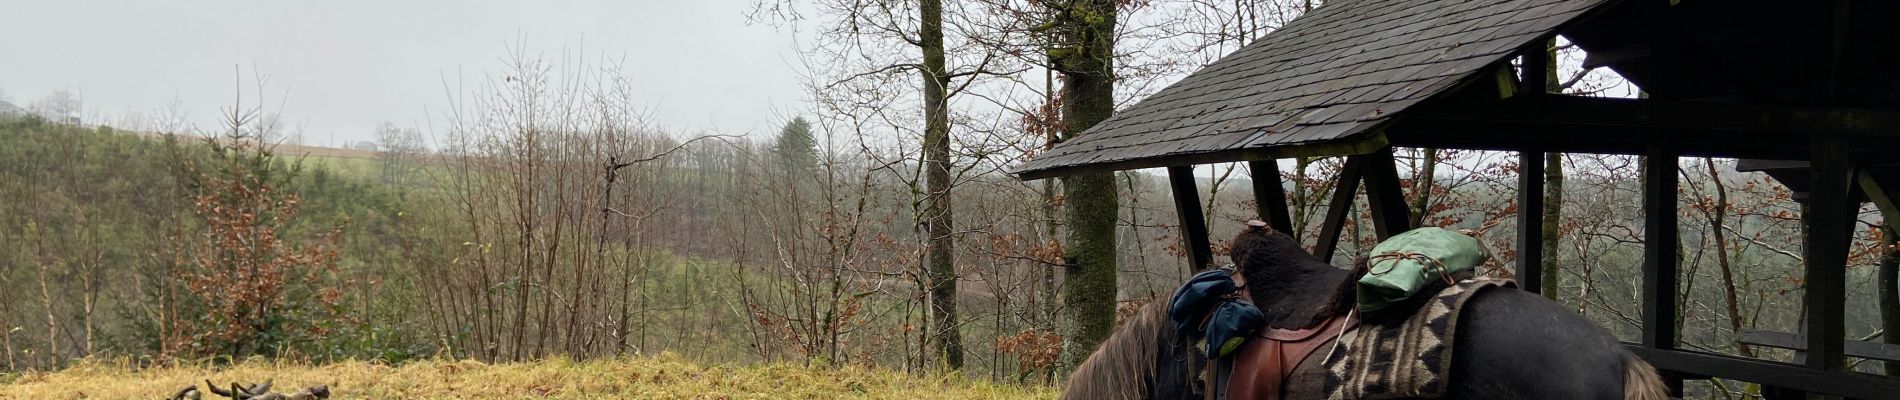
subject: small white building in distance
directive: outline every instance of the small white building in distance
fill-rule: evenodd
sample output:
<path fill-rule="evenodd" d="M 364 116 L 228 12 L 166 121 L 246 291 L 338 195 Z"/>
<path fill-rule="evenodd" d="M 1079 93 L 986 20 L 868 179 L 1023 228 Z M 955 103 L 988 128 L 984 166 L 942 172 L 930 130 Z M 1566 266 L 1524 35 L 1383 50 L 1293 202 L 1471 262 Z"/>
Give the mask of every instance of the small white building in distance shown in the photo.
<path fill-rule="evenodd" d="M 28 112 L 24 109 L 16 105 L 4 101 L 0 101 L 0 119 L 4 119 L 19 118 L 28 115 Z"/>

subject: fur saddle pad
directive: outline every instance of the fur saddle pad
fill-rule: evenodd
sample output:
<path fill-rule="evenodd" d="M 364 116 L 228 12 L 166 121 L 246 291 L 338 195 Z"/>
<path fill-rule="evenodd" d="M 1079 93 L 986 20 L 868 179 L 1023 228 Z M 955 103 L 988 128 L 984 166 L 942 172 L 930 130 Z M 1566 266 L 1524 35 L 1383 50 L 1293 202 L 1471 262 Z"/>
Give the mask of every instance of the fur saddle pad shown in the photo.
<path fill-rule="evenodd" d="M 1399 322 L 1383 324 L 1364 323 L 1340 336 L 1338 343 L 1320 362 L 1322 368 L 1312 372 L 1323 376 L 1322 392 L 1327 399 L 1356 399 L 1371 400 L 1442 397 L 1448 389 L 1459 311 L 1464 303 L 1479 291 L 1494 287 L 1516 287 L 1515 283 L 1508 280 L 1479 278 L 1459 281 L 1436 294 L 1409 317 Z"/>

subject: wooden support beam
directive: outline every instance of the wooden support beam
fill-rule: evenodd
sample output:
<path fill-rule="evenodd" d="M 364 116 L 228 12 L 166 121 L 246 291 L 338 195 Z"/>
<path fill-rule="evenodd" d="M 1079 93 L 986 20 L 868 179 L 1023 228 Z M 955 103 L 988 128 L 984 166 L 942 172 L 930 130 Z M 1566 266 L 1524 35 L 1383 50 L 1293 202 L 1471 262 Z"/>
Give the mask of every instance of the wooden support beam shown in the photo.
<path fill-rule="evenodd" d="M 1277 160 L 1259 160 L 1247 162 L 1252 174 L 1253 191 L 1257 205 L 1256 209 L 1258 218 L 1267 222 L 1275 230 L 1296 238 L 1300 235 L 1292 230 L 1289 208 Z"/>
<path fill-rule="evenodd" d="M 1546 94 L 1546 90 L 1549 85 L 1549 77 L 1548 70 L 1552 65 L 1547 46 L 1550 38 L 1543 38 L 1524 48 L 1519 53 L 1522 58 L 1519 81 L 1517 89 L 1519 95 L 1539 95 Z"/>
<path fill-rule="evenodd" d="M 1643 322 L 1642 345 L 1658 349 L 1674 349 L 1677 345 L 1676 317 L 1677 313 L 1679 225 L 1677 220 L 1678 158 L 1672 149 L 1658 147 L 1651 150 L 1644 160 L 1643 193 L 1644 227 L 1643 294 L 1642 318 Z"/>
<path fill-rule="evenodd" d="M 1900 204 L 1896 203 L 1895 193 L 1891 193 L 1874 178 L 1873 174 L 1866 171 L 1862 171 L 1855 176 L 1860 190 L 1876 207 L 1881 214 L 1885 223 L 1890 226 L 1900 226 Z"/>
<path fill-rule="evenodd" d="M 1763 136 L 1794 134 L 1804 137 L 1810 133 L 1835 133 L 1854 136 L 1897 138 L 1900 134 L 1900 111 L 1843 107 L 1819 107 L 1697 101 L 1681 101 L 1570 96 L 1515 96 L 1497 101 L 1435 104 L 1407 112 L 1407 119 L 1421 118 L 1559 126 L 1656 130 L 1670 136 L 1685 136 L 1668 131 L 1709 132 Z M 1543 132 L 1534 130 L 1515 130 L 1522 136 L 1546 136 Z"/>
<path fill-rule="evenodd" d="M 1521 151 L 1519 157 L 1517 198 L 1516 273 L 1520 289 L 1536 293 L 1541 292 L 1542 265 L 1544 256 L 1543 217 L 1545 196 L 1544 177 L 1545 173 L 1544 152 Z"/>
<path fill-rule="evenodd" d="M 1891 398 L 1893 393 L 1900 393 L 1900 379 L 1866 374 L 1816 371 L 1799 365 L 1731 356 L 1680 350 L 1656 349 L 1632 345 L 1628 349 L 1658 369 L 1674 375 L 1686 375 L 1697 378 L 1718 377 L 1762 384 L 1768 386 L 1803 390 L 1812 393 L 1864 399 Z"/>
<path fill-rule="evenodd" d="M 1544 207 L 1544 169 L 1543 153 L 1539 151 L 1519 150 L 1519 161 L 1517 201 L 1516 269 L 1516 278 L 1524 290 L 1540 294 L 1543 286 L 1541 266 L 1543 261 L 1542 214 Z M 1555 67 L 1549 49 L 1551 37 L 1538 41 L 1522 50 L 1523 60 L 1520 94 L 1532 97 L 1548 97 L 1552 85 L 1550 69 Z"/>
<path fill-rule="evenodd" d="M 1806 363 L 1810 368 L 1826 371 L 1841 371 L 1844 367 L 1844 320 L 1846 260 L 1852 240 L 1852 222 L 1859 205 L 1851 200 L 1850 193 L 1854 179 L 1854 171 L 1846 142 L 1837 135 L 1819 134 L 1813 136 L 1810 190 L 1803 216 L 1806 237 L 1805 256 L 1806 262 L 1803 297 L 1806 311 L 1805 328 L 1807 354 Z"/>
<path fill-rule="evenodd" d="M 1780 159 L 1806 159 L 1808 142 L 1804 138 L 1813 133 L 1840 133 L 1854 142 L 1856 151 L 1900 151 L 1900 111 L 1835 107 L 1810 107 L 1704 102 L 1595 98 L 1553 95 L 1549 96 L 1520 96 L 1488 102 L 1450 102 L 1420 106 L 1401 114 L 1384 132 L 1393 146 L 1513 150 L 1535 149 L 1544 151 L 1619 154 L 1643 154 L 1650 145 L 1670 145 L 1696 156 Z"/>
<path fill-rule="evenodd" d="M 1361 168 L 1371 216 L 1377 238 L 1383 240 L 1410 229 L 1410 210 L 1404 198 L 1392 149 L 1387 148 L 1367 154 L 1351 157 L 1363 159 Z"/>
<path fill-rule="evenodd" d="M 1388 132 L 1393 146 L 1408 147 L 1519 152 L 1534 149 L 1548 152 L 1630 155 L 1644 155 L 1650 145 L 1674 145 L 1679 147 L 1683 157 L 1704 157 L 1754 159 L 1805 159 L 1806 143 L 1793 135 L 1775 138 L 1735 137 L 1723 142 L 1717 133 L 1703 132 L 1691 134 L 1687 131 L 1661 132 L 1656 130 L 1636 129 L 1619 131 L 1614 128 L 1588 128 L 1545 125 L 1528 125 L 1492 124 L 1466 121 L 1422 120 L 1408 120 L 1407 124 Z M 1900 152 L 1900 140 L 1887 143 L 1871 143 L 1865 149 L 1869 152 Z M 1546 133 L 1541 136 L 1526 136 L 1523 131 L 1536 131 Z"/>
<path fill-rule="evenodd" d="M 1362 174 L 1364 159 L 1355 157 L 1348 157 L 1345 162 L 1339 175 L 1315 244 L 1314 254 L 1322 261 L 1330 262 L 1337 249 L 1344 224 L 1350 213 Z"/>
<path fill-rule="evenodd" d="M 1641 344 L 1652 349 L 1672 350 L 1678 347 L 1678 266 L 1679 232 L 1677 206 L 1678 172 L 1678 156 L 1674 148 L 1652 147 L 1643 161 L 1644 174 L 1642 178 L 1645 239 L 1643 253 L 1642 327 Z M 1681 395 L 1681 377 L 1666 377 L 1665 382 L 1674 394 Z"/>
<path fill-rule="evenodd" d="M 1220 151 L 1166 154 L 1158 156 L 1131 158 L 1114 161 L 1086 162 L 1077 164 L 1044 166 L 1034 169 L 1018 169 L 1011 172 L 1020 180 L 1032 180 L 1094 173 L 1175 166 L 1302 157 L 1331 157 L 1367 153 L 1387 146 L 1386 136 L 1381 133 L 1300 145 L 1259 148 L 1233 148 Z"/>
<path fill-rule="evenodd" d="M 1651 54 L 1650 44 L 1646 43 L 1639 43 L 1633 45 L 1587 52 L 1581 66 L 1585 69 L 1603 67 L 1649 58 Z"/>
<path fill-rule="evenodd" d="M 1795 333 L 1745 329 L 1737 333 L 1737 341 L 1748 344 L 1793 350 L 1798 352 L 1805 353 L 1807 336 Z M 1846 356 L 1886 361 L 1900 361 L 1900 344 L 1893 344 L 1856 340 L 1844 341 L 1844 352 Z"/>
<path fill-rule="evenodd" d="M 1212 257 L 1209 232 L 1201 205 L 1196 181 L 1191 166 L 1168 167 L 1168 175 L 1179 220 L 1183 244 L 1188 251 L 1189 258 L 1193 271 L 1199 271 L 1212 267 Z"/>

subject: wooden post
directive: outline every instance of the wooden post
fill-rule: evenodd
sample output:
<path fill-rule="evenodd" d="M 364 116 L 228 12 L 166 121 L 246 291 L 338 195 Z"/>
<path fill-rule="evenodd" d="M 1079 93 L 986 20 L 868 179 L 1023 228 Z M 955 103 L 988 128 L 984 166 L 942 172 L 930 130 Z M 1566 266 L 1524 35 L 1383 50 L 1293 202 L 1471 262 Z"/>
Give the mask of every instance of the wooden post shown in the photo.
<path fill-rule="evenodd" d="M 1521 289 L 1540 294 L 1543 286 L 1541 268 L 1544 255 L 1542 214 L 1544 210 L 1545 192 L 1543 176 L 1545 172 L 1544 153 L 1540 151 L 1519 151 L 1519 171 L 1517 195 L 1517 213 L 1516 258 L 1515 273 Z M 1542 96 L 1548 94 L 1550 83 L 1549 69 L 1552 65 L 1548 46 L 1550 38 L 1543 38 L 1520 51 L 1522 61 L 1517 95 Z M 1673 186 L 1669 192 L 1672 200 L 1674 193 Z"/>
<path fill-rule="evenodd" d="M 1805 269 L 1803 299 L 1806 312 L 1803 332 L 1806 336 L 1807 358 L 1804 363 L 1811 369 L 1832 372 L 1845 370 L 1844 345 L 1845 267 L 1852 240 L 1853 221 L 1860 205 L 1852 198 L 1855 173 L 1846 138 L 1836 133 L 1816 133 L 1810 135 L 1810 193 L 1802 217 L 1805 230 Z M 1851 27 L 1851 0 L 1834 0 L 1831 5 L 1829 31 L 1831 39 L 1828 56 L 1822 60 L 1827 91 L 1819 97 L 1825 105 L 1834 106 L 1839 104 L 1839 88 L 1844 82 L 1843 59 L 1848 57 Z"/>
<path fill-rule="evenodd" d="M 1644 163 L 1645 174 L 1642 178 L 1645 222 L 1642 304 L 1642 326 L 1641 342 L 1643 346 L 1656 349 L 1673 350 L 1678 347 L 1678 334 L 1676 322 L 1678 313 L 1677 298 L 1679 275 L 1677 253 L 1680 241 L 1677 208 L 1678 152 L 1672 148 L 1653 146 L 1648 150 Z M 1681 379 L 1665 376 L 1665 382 L 1673 394 L 1681 394 Z"/>
<path fill-rule="evenodd" d="M 1370 153 L 1351 157 L 1363 159 L 1362 168 L 1369 208 L 1377 237 L 1382 240 L 1410 229 L 1410 211 L 1404 199 L 1391 146 Z"/>
<path fill-rule="evenodd" d="M 1184 247 L 1186 246 L 1193 271 L 1199 271 L 1210 267 L 1212 262 L 1211 248 L 1208 229 L 1201 206 L 1192 166 L 1168 167 L 1168 175 L 1178 215 Z"/>
<path fill-rule="evenodd" d="M 1811 183 L 1807 206 L 1803 213 L 1803 223 L 1806 228 L 1804 301 L 1805 305 L 1806 365 L 1814 369 L 1826 371 L 1840 371 L 1844 369 L 1844 339 L 1845 265 L 1852 238 L 1852 222 L 1859 205 L 1850 197 L 1855 175 L 1845 139 L 1833 134 L 1814 134 L 1812 138 Z"/>
<path fill-rule="evenodd" d="M 1350 213 L 1358 187 L 1364 158 L 1348 157 L 1336 181 L 1335 189 L 1332 195 L 1315 245 L 1314 254 L 1322 261 L 1329 263 L 1337 248 L 1344 223 Z"/>
<path fill-rule="evenodd" d="M 1293 237 L 1298 238 L 1298 233 L 1292 231 L 1289 209 L 1277 160 L 1249 161 L 1249 167 L 1252 172 L 1253 190 L 1257 205 L 1257 214 L 1260 219 L 1269 223 L 1272 228 Z"/>
<path fill-rule="evenodd" d="M 1546 37 L 1536 41 L 1532 45 L 1521 49 L 1519 53 L 1522 57 L 1522 63 L 1520 67 L 1520 76 L 1518 88 L 1518 94 L 1525 95 L 1541 95 L 1546 93 L 1550 84 L 1548 70 L 1552 65 L 1548 47 L 1550 38 Z"/>
<path fill-rule="evenodd" d="M 1516 275 L 1521 289 L 1535 293 L 1540 292 L 1543 284 L 1541 267 L 1544 255 L 1542 213 L 1545 207 L 1544 178 L 1545 172 L 1544 153 L 1533 151 L 1519 151 L 1519 163 L 1517 196 Z"/>

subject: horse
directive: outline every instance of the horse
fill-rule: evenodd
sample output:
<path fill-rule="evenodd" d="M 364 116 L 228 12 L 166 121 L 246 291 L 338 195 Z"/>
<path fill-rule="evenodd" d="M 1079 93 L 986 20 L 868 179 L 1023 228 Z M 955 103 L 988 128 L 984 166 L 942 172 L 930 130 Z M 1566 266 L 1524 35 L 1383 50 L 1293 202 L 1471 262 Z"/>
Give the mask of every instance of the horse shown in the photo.
<path fill-rule="evenodd" d="M 1476 292 L 1460 311 L 1445 399 L 1668 399 L 1665 387 L 1655 369 L 1628 350 L 1600 326 L 1539 295 L 1512 288 L 1495 288 Z M 1190 359 L 1197 357 L 1192 340 L 1176 332 L 1168 318 L 1166 302 L 1150 302 L 1127 320 L 1070 374 L 1061 399 L 1183 399 L 1193 397 L 1199 381 L 1190 381 Z M 1335 267 L 1301 250 L 1297 240 L 1259 225 L 1244 230 L 1234 241 L 1232 256 L 1248 292 L 1275 327 L 1306 327 L 1352 309 L 1351 290 L 1339 282 L 1354 282 L 1355 272 Z M 1370 319 L 1395 317 L 1366 315 Z M 1364 260 L 1356 272 L 1363 273 Z"/>

